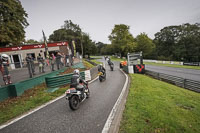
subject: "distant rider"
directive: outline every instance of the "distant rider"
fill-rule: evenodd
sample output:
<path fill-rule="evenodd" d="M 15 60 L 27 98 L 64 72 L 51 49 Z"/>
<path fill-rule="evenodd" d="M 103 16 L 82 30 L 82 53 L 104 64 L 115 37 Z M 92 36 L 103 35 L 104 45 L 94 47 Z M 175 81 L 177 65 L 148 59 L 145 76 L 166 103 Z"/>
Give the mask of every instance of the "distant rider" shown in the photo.
<path fill-rule="evenodd" d="M 3 54 L 1 55 L 0 56 L 0 70 L 2 74 L 4 83 L 5 83 L 5 85 L 13 83 L 11 81 L 11 76 L 10 76 L 8 68 L 9 64 L 9 59 L 8 61 L 9 57 L 7 54 Z"/>

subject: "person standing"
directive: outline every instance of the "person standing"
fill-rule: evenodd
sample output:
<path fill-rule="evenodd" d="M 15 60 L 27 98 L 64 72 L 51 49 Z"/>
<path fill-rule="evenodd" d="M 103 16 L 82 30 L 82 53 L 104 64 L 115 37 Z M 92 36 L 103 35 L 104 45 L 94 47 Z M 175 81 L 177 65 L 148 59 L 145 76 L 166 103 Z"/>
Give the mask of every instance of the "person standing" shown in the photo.
<path fill-rule="evenodd" d="M 66 55 L 65 58 L 65 66 L 68 67 L 69 65 L 69 55 Z"/>
<path fill-rule="evenodd" d="M 26 59 L 28 70 L 30 77 L 30 78 L 34 77 L 32 76 L 35 75 L 35 71 L 34 60 L 32 56 L 30 55 L 32 54 L 28 54 L 26 58 Z"/>
<path fill-rule="evenodd" d="M 8 68 L 9 64 L 9 59 L 8 61 L 9 56 L 5 54 L 1 54 L 3 55 L 0 55 L 0 70 L 2 74 L 4 83 L 5 83 L 5 85 L 13 83 L 11 81 L 11 76 L 10 76 Z"/>
<path fill-rule="evenodd" d="M 53 53 L 52 53 L 49 59 L 50 59 L 51 69 L 52 71 L 56 71 L 54 70 L 55 58 L 56 58 Z"/>
<path fill-rule="evenodd" d="M 65 54 L 63 52 L 61 55 L 61 65 L 62 67 L 65 66 Z"/>
<path fill-rule="evenodd" d="M 59 70 L 61 65 L 61 59 L 62 57 L 59 51 L 56 56 L 56 60 L 57 70 Z"/>
<path fill-rule="evenodd" d="M 44 59 L 41 55 L 40 52 L 37 58 L 37 59 L 39 66 L 39 73 L 42 73 L 40 72 L 45 73 L 44 68 L 45 64 Z"/>

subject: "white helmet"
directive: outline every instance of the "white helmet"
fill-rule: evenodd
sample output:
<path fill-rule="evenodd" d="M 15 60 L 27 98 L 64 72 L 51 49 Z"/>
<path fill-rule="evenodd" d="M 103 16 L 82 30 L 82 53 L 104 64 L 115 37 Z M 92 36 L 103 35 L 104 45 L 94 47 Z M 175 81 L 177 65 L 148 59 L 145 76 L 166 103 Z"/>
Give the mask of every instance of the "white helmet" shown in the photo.
<path fill-rule="evenodd" d="M 102 66 L 102 64 L 99 65 Z"/>
<path fill-rule="evenodd" d="M 75 69 L 73 73 L 74 74 L 78 74 L 79 76 L 80 72 L 78 69 Z"/>
<path fill-rule="evenodd" d="M 2 60 L 7 61 L 9 57 L 7 54 L 2 54 L 1 57 Z"/>

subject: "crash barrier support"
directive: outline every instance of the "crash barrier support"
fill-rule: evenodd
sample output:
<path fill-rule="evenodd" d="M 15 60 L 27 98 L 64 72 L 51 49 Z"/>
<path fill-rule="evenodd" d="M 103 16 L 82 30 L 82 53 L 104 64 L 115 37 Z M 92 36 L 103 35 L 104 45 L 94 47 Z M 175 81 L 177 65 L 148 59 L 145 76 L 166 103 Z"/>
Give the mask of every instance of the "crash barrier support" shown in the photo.
<path fill-rule="evenodd" d="M 26 80 L 20 82 L 5 86 L 1 87 L 0 88 L 0 101 L 2 101 L 10 97 L 14 97 L 22 95 L 24 92 L 24 91 L 32 88 L 44 82 L 45 82 L 45 78 L 47 77 L 51 77 L 57 75 L 62 72 L 63 72 L 68 68 L 65 68 L 46 74 Z"/>
<path fill-rule="evenodd" d="M 48 88 L 54 88 L 69 84 L 71 80 L 72 74 L 71 72 L 70 74 L 60 75 L 59 76 L 47 77 L 45 79 L 46 84 Z M 80 72 L 81 77 L 84 79 L 85 79 L 85 72 Z"/>
<path fill-rule="evenodd" d="M 152 71 L 146 70 L 145 69 L 145 74 L 149 75 L 155 78 L 156 79 L 168 82 L 169 83 L 170 83 L 183 88 L 197 92 L 200 92 L 200 82 L 198 81 L 187 79 L 186 79 L 179 77 L 165 74 Z"/>
<path fill-rule="evenodd" d="M 62 75 L 57 76 L 49 77 L 47 77 L 45 79 L 46 84 L 49 89 L 54 88 L 58 88 L 58 87 L 66 85 L 70 83 L 71 81 L 72 73 L 68 74 Z M 87 81 L 88 81 L 95 78 L 97 76 L 98 72 L 98 66 L 94 67 L 92 69 L 81 72 L 80 73 L 80 74 L 82 78 L 83 79 Z"/>
<path fill-rule="evenodd" d="M 139 64 L 135 65 L 131 66 L 133 67 L 127 66 L 122 66 L 123 71 L 127 73 L 137 73 L 144 74 L 145 72 L 145 65 L 143 64 Z M 130 71 L 130 67 L 132 72 L 128 72 Z M 132 71 L 132 69 L 133 69 L 133 70 Z"/>
<path fill-rule="evenodd" d="M 128 68 L 128 66 L 122 66 L 122 70 L 128 74 L 129 73 Z"/>

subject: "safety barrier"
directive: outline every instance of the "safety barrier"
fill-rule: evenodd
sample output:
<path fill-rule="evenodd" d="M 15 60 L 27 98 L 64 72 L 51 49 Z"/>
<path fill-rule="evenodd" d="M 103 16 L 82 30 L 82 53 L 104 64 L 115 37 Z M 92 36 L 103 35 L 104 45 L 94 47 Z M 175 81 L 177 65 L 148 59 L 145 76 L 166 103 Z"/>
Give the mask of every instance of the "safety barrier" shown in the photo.
<path fill-rule="evenodd" d="M 175 85 L 183 88 L 191 90 L 196 92 L 200 92 L 200 82 L 198 81 L 197 81 L 186 79 L 179 77 L 165 74 L 152 71 L 146 70 L 145 69 L 145 74 L 149 75 L 157 79 L 162 80 Z"/>
<path fill-rule="evenodd" d="M 45 82 L 45 78 L 47 77 L 51 77 L 57 75 L 62 72 L 63 72 L 68 68 L 63 68 L 63 69 L 56 71 L 36 77 L 26 80 L 16 83 L 6 86 L 2 87 L 0 87 L 0 101 L 2 101 L 10 97 L 14 97 L 22 95 L 26 89 L 27 90 L 33 88 L 38 85 L 44 82 Z"/>
<path fill-rule="evenodd" d="M 72 78 L 72 72 L 71 74 L 67 74 L 58 76 L 48 77 L 45 78 L 45 81 L 48 88 L 54 88 L 69 84 L 70 82 L 71 76 Z M 80 72 L 81 77 L 84 79 L 85 79 L 85 72 Z"/>
<path fill-rule="evenodd" d="M 122 70 L 128 74 L 129 73 L 128 68 L 128 66 L 124 66 L 123 65 Z"/>

